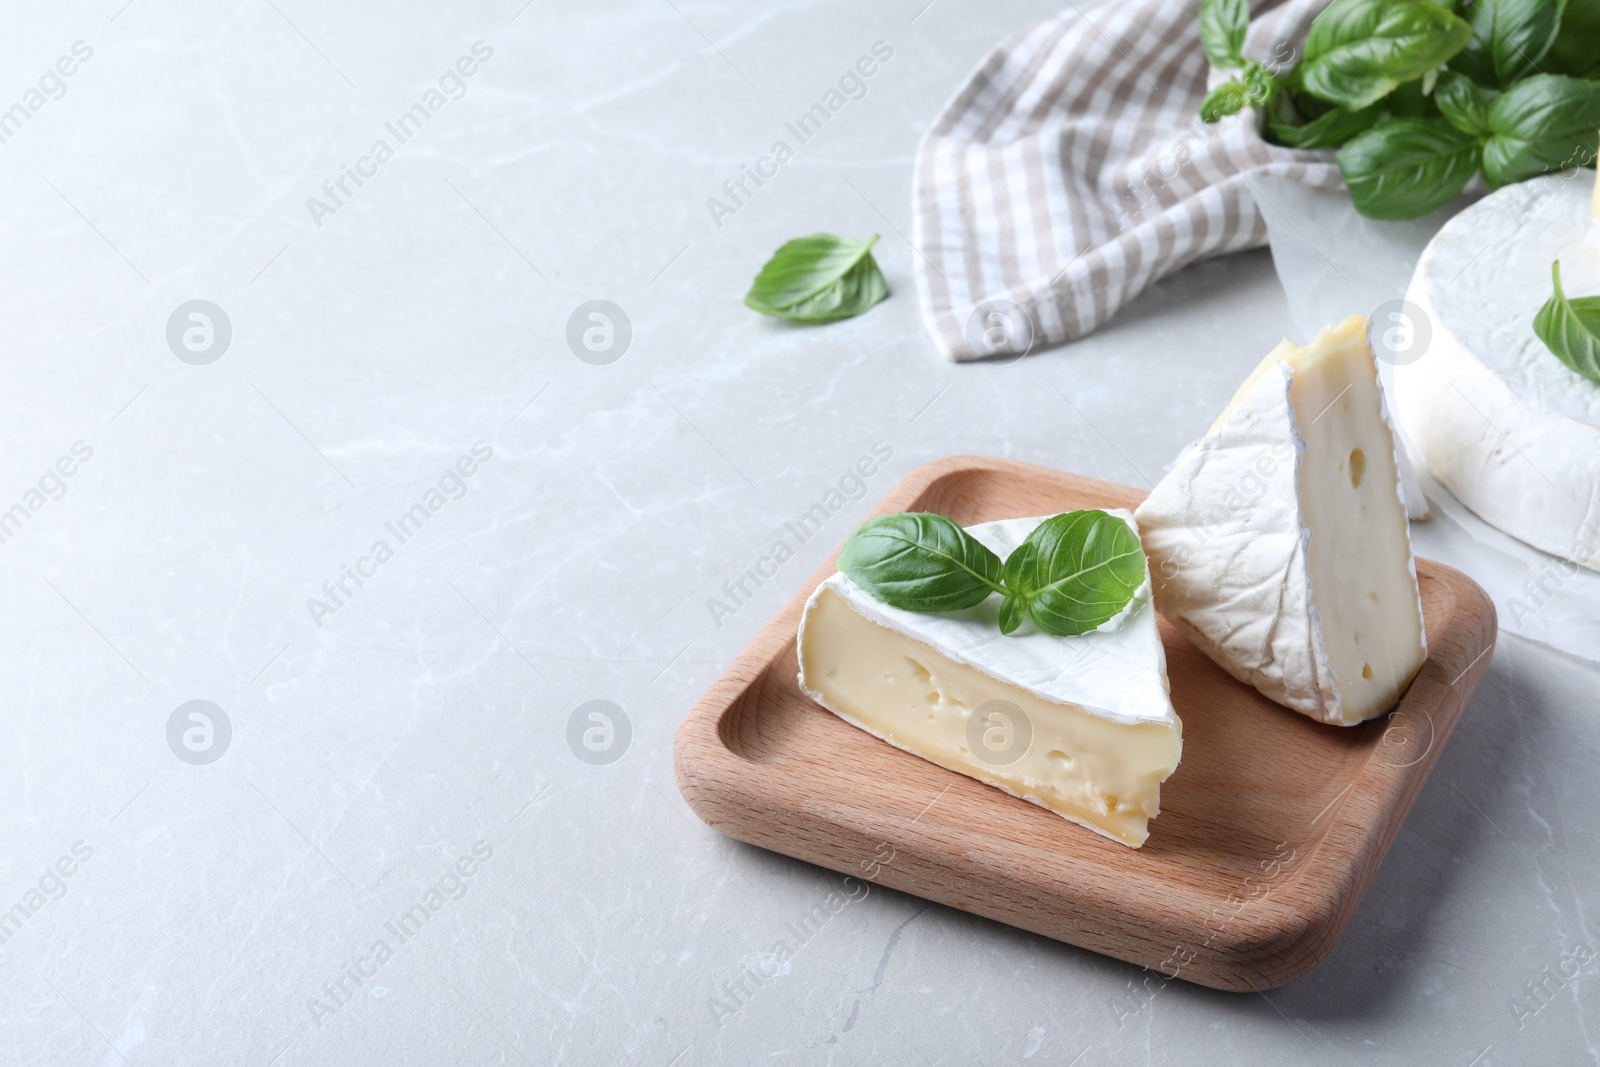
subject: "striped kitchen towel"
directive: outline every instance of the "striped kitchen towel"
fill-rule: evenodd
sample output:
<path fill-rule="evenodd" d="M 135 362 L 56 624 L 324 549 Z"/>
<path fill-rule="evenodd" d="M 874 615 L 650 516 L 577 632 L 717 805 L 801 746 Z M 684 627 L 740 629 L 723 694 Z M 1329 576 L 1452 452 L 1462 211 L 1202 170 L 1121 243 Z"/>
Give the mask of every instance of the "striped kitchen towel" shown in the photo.
<path fill-rule="evenodd" d="M 1267 226 L 1252 189 L 1252 176 L 1272 173 L 1320 187 L 1338 187 L 1342 180 L 1330 153 L 1274 147 L 1258 136 L 1255 114 L 1247 112 L 1208 126 L 1196 114 L 1209 87 L 1225 79 L 1210 69 L 1198 35 L 1199 0 L 1113 0 L 1098 7 L 1077 7 L 1011 35 L 991 52 L 949 102 L 919 145 L 913 184 L 915 266 L 925 322 L 942 354 L 959 361 L 1023 353 L 1083 337 L 1149 284 L 1200 258 L 1267 244 Z M 1328 0 L 1256 1 L 1244 54 L 1272 65 L 1292 66 L 1310 21 Z"/>

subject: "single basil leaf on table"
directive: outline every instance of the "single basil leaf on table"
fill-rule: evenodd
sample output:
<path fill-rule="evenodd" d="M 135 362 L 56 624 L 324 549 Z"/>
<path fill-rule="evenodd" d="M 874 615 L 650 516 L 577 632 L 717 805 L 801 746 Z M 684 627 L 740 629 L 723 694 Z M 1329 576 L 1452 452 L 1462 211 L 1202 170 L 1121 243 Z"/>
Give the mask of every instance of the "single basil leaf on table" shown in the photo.
<path fill-rule="evenodd" d="M 1600 295 L 1570 299 L 1563 292 L 1560 275 L 1560 265 L 1557 261 L 1552 264 L 1553 296 L 1539 311 L 1534 320 L 1534 331 L 1541 341 L 1567 366 L 1592 381 L 1600 384 Z"/>
<path fill-rule="evenodd" d="M 1447 71 L 1440 78 L 1435 88 L 1434 98 L 1442 115 L 1455 128 L 1478 139 L 1487 139 L 1492 131 L 1489 122 L 1489 109 L 1496 94 L 1476 84 L 1464 74 Z"/>
<path fill-rule="evenodd" d="M 1006 590 L 1021 600 L 1027 614 L 1042 631 L 1058 636 L 1073 636 L 1093 631 L 1120 614 L 1147 580 L 1147 564 L 1137 532 L 1124 520 L 1095 508 L 1057 515 L 1040 524 L 1007 560 L 1002 575 Z"/>
<path fill-rule="evenodd" d="M 1481 151 L 1477 140 L 1441 119 L 1396 119 L 1374 126 L 1339 148 L 1336 158 L 1355 205 L 1362 214 L 1376 219 L 1408 219 L 1425 215 L 1442 207 L 1458 195 L 1478 169 Z"/>
<path fill-rule="evenodd" d="M 935 513 L 897 513 L 870 518 L 851 535 L 838 555 L 837 568 L 875 598 L 891 606 L 917 612 L 953 611 L 978 605 L 993 592 L 1000 592 L 1001 561 L 993 552 L 949 518 Z"/>
<path fill-rule="evenodd" d="M 1540 61 L 1555 42 L 1567 0 L 1476 0 L 1466 14 L 1474 35 L 1451 63 L 1451 68 L 1484 85 L 1507 88 L 1523 77 L 1541 68 Z"/>
<path fill-rule="evenodd" d="M 1248 28 L 1249 12 L 1247 0 L 1202 0 L 1199 19 L 1202 46 L 1211 64 L 1218 69 L 1229 69 L 1243 65 L 1242 50 Z"/>
<path fill-rule="evenodd" d="M 1496 188 L 1544 173 L 1587 165 L 1595 159 L 1600 121 L 1600 82 L 1557 75 L 1533 75 L 1517 83 L 1492 101 L 1487 117 L 1492 134 L 1483 148 L 1483 170 L 1490 188 Z"/>
<path fill-rule="evenodd" d="M 1303 61 L 1296 67 L 1296 77 L 1306 92 L 1354 111 L 1375 103 L 1404 83 L 1418 78 L 1449 60 L 1471 39 L 1472 26 L 1446 9 L 1425 0 L 1335 0 L 1312 23 L 1307 36 Z"/>
<path fill-rule="evenodd" d="M 1577 77 L 1593 77 L 1600 74 L 1600 47 L 1595 47 L 1600 38 L 1600 0 L 1567 0 L 1555 41 L 1540 66 L 1545 72 L 1565 74 Z"/>
<path fill-rule="evenodd" d="M 744 299 L 745 305 L 770 316 L 802 323 L 828 323 L 862 314 L 887 296 L 887 286 L 870 250 L 879 238 L 875 235 L 865 243 L 829 234 L 819 234 L 786 242 L 761 269 Z"/>

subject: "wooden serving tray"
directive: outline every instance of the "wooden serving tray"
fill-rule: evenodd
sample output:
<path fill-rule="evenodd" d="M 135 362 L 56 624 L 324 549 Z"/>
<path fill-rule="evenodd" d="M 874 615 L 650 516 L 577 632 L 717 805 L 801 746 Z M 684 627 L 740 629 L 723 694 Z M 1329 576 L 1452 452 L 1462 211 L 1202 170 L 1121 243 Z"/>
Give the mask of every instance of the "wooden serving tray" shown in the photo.
<path fill-rule="evenodd" d="M 1418 559 L 1430 657 L 1401 703 L 1389 716 L 1350 729 L 1323 725 L 1277 706 L 1217 667 L 1161 619 L 1173 701 L 1184 727 L 1182 764 L 1162 788 L 1161 809 L 1143 849 L 1129 849 L 1000 791 L 903 752 L 842 721 L 797 689 L 796 628 L 806 597 L 835 569 L 830 558 L 719 678 L 682 723 L 675 741 L 676 775 L 685 800 L 707 824 L 737 839 L 1210 987 L 1238 991 L 1263 990 L 1301 978 L 1329 955 L 1426 779 L 1490 658 L 1497 630 L 1495 607 L 1481 588 L 1455 569 Z M 921 466 L 897 486 L 873 512 L 938 511 L 963 524 L 1092 507 L 1134 507 L 1144 494 L 1130 488 L 996 458 L 957 457 Z"/>

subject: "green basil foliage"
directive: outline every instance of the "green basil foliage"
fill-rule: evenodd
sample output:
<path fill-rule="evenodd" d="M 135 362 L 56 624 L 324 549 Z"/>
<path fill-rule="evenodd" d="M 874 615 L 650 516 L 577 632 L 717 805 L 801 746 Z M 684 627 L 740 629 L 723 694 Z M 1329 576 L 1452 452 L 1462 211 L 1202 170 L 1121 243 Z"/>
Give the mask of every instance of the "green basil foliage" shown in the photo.
<path fill-rule="evenodd" d="M 1489 109 L 1488 120 L 1492 133 L 1483 146 L 1483 171 L 1490 186 L 1495 188 L 1551 171 L 1562 170 L 1594 162 L 1600 125 L 1600 82 L 1556 75 L 1533 75 L 1521 81 L 1495 99 Z"/>
<path fill-rule="evenodd" d="M 1295 69 L 1305 92 L 1354 111 L 1377 102 L 1407 82 L 1421 77 L 1458 53 L 1472 37 L 1472 27 L 1445 8 L 1420 0 L 1335 0 L 1312 22 L 1305 44 L 1305 60 Z"/>
<path fill-rule="evenodd" d="M 1567 0 L 1554 44 L 1539 64 L 1547 72 L 1582 77 L 1600 77 L 1600 48 L 1595 47 L 1600 38 L 1600 0 Z"/>
<path fill-rule="evenodd" d="M 1487 139 L 1493 132 L 1489 122 L 1489 110 L 1496 93 L 1480 86 L 1464 75 L 1447 71 L 1439 79 L 1433 96 L 1441 114 L 1456 129 L 1478 140 Z"/>
<path fill-rule="evenodd" d="M 1571 369 L 1600 384 L 1600 296 L 1569 299 L 1562 289 L 1559 260 L 1552 265 L 1554 295 L 1538 312 L 1534 321 L 1534 332 L 1556 356 Z"/>
<path fill-rule="evenodd" d="M 1003 564 L 996 555 L 947 517 L 930 513 L 898 513 L 869 519 L 849 537 L 838 558 L 838 569 L 874 597 L 891 606 L 914 612 L 943 612 L 975 607 L 995 592 L 1003 596 L 998 620 L 1003 633 L 1012 634 L 1029 618 L 1042 631 L 1062 637 L 1091 632 L 1121 614 L 1146 581 L 1147 563 L 1137 534 L 1127 522 L 1098 509 L 1061 514 L 1042 522 Z"/>
<path fill-rule="evenodd" d="M 1382 219 L 1404 219 L 1425 215 L 1443 206 L 1460 193 L 1480 165 L 1481 148 L 1474 138 L 1441 119 L 1395 119 L 1361 133 L 1338 150 L 1337 159 L 1357 210 L 1370 217 Z"/>
<path fill-rule="evenodd" d="M 1267 116 L 1268 127 L 1279 143 L 1293 148 L 1312 149 L 1337 147 L 1372 126 L 1382 116 L 1382 108 L 1377 104 L 1353 112 L 1338 106 L 1326 107 L 1313 117 L 1302 114 L 1290 93 L 1281 93 Z"/>
<path fill-rule="evenodd" d="M 1219 69 L 1229 69 L 1242 66 L 1244 61 L 1242 53 L 1249 22 L 1248 0 L 1202 0 L 1200 15 L 1200 34 L 1203 47 L 1211 64 Z"/>
<path fill-rule="evenodd" d="M 828 234 L 819 234 L 786 242 L 761 269 L 744 299 L 746 305 L 764 314 L 795 322 L 811 324 L 831 322 L 860 315 L 887 297 L 887 285 L 870 251 L 878 239 L 877 234 L 864 243 Z"/>
<path fill-rule="evenodd" d="M 1255 60 L 1247 60 L 1240 75 L 1215 88 L 1201 104 L 1201 117 L 1209 123 L 1251 107 L 1269 107 L 1279 91 L 1276 79 L 1265 65 Z"/>
<path fill-rule="evenodd" d="M 838 569 L 876 598 L 894 607 L 917 612 L 941 612 L 974 607 L 994 592 L 1003 591 L 1000 581 L 1002 565 L 998 557 L 949 518 L 935 513 L 897 513 L 872 518 L 860 526 L 846 542 L 837 559 Z"/>
<path fill-rule="evenodd" d="M 1019 626 L 1024 612 L 1044 632 L 1064 636 L 1080 634 L 1099 628 L 1124 610 L 1146 580 L 1146 560 L 1138 536 L 1127 522 L 1100 510 L 1082 510 L 1055 516 L 1041 523 L 1006 561 L 1002 574 L 1008 602 L 1013 604 L 1009 619 L 1002 610 L 1001 631 L 1011 633 Z"/>
<path fill-rule="evenodd" d="M 1274 143 L 1298 149 L 1337 149 L 1337 160 L 1358 211 L 1375 218 L 1411 219 L 1447 205 L 1481 169 L 1490 188 L 1594 162 L 1600 125 L 1600 0 L 1334 0 L 1310 25 L 1301 62 L 1287 71 L 1242 55 L 1248 15 L 1235 0 L 1201 0 L 1201 37 L 1214 67 L 1241 72 L 1206 97 L 1200 115 L 1209 122 L 1255 107 L 1265 136 Z"/>
<path fill-rule="evenodd" d="M 1265 63 L 1243 57 L 1242 53 L 1249 22 L 1248 0 L 1202 0 L 1200 14 L 1200 34 L 1203 47 L 1212 65 L 1220 70 L 1239 69 L 1241 73 L 1210 92 L 1201 104 L 1201 117 L 1208 123 L 1251 107 L 1267 107 L 1277 95 L 1278 87 L 1272 70 Z"/>
<path fill-rule="evenodd" d="M 1467 13 L 1474 34 L 1451 67 L 1484 85 L 1507 88 L 1520 79 L 1539 70 L 1538 61 L 1554 44 L 1567 0 L 1477 0 Z"/>
<path fill-rule="evenodd" d="M 1235 78 L 1223 83 L 1212 90 L 1202 102 L 1200 110 L 1201 119 L 1208 123 L 1215 122 L 1224 117 L 1244 110 L 1247 105 L 1246 90 L 1242 82 Z"/>

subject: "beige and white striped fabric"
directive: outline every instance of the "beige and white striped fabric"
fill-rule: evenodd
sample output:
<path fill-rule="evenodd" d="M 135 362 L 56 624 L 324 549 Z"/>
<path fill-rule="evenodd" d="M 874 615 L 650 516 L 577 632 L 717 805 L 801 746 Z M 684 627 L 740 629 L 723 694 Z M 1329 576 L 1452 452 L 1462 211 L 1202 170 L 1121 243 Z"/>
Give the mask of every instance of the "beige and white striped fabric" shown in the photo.
<path fill-rule="evenodd" d="M 1263 142 L 1249 112 L 1207 127 L 1196 115 L 1209 86 L 1224 79 L 1210 70 L 1198 33 L 1199 0 L 1113 0 L 1100 6 L 1071 9 L 1012 35 L 991 52 L 951 100 L 920 143 L 913 185 L 915 262 L 925 321 L 941 352 L 958 362 L 1025 352 L 1083 337 L 1149 284 L 1197 259 L 1266 244 L 1267 225 L 1251 189 L 1253 174 L 1278 174 L 1319 186 L 1338 186 L 1341 180 L 1330 153 L 1286 149 Z M 1294 0 L 1263 8 L 1257 1 L 1245 55 L 1291 67 L 1310 20 L 1328 0 Z"/>

